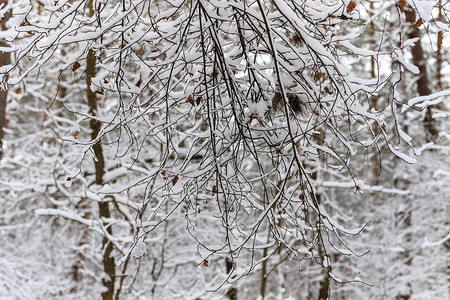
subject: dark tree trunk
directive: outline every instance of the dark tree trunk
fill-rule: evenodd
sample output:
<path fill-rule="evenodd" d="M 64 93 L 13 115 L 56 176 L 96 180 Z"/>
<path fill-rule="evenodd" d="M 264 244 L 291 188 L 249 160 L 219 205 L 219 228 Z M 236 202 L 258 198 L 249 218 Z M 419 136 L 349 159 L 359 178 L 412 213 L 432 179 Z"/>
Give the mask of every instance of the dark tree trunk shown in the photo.
<path fill-rule="evenodd" d="M 0 88 L 0 160 L 3 155 L 3 140 L 4 134 L 3 130 L 6 125 L 6 110 L 7 98 L 8 92 L 6 84 L 4 90 Z M 9 52 L 0 52 L 0 67 L 10 64 L 11 60 Z M 0 24 L 1 24 L 1 29 L 2 31 L 6 30 L 6 23 L 12 14 L 9 12 L 4 15 L 3 19 Z M 8 0 L 0 0 L 0 8 L 8 4 Z M 7 47 L 8 45 L 4 42 L 0 40 L 0 47 Z"/>
<path fill-rule="evenodd" d="M 370 166 L 372 173 L 372 181 L 373 185 L 379 185 L 380 179 L 379 181 L 381 170 L 381 163 L 377 147 L 374 151 L 375 152 L 371 153 Z M 375 25 L 372 21 L 369 28 L 370 42 L 370 47 L 372 51 L 376 51 L 377 46 L 377 42 L 375 36 Z M 375 56 L 371 56 L 371 61 L 370 68 L 371 78 L 375 79 L 377 77 L 376 70 L 376 63 Z M 369 100 L 371 109 L 377 110 L 378 104 L 378 96 L 374 95 L 371 95 Z M 372 125 L 372 130 L 375 137 L 377 137 L 380 133 L 380 129 L 378 124 L 375 121 Z M 372 13 L 375 9 L 373 2 L 370 2 L 370 9 Z"/>
<path fill-rule="evenodd" d="M 237 300 L 237 289 L 233 287 L 232 287 L 227 291 L 226 296 L 231 300 Z M 226 258 L 226 262 L 225 260 L 226 266 L 226 271 L 228 275 L 232 270 L 233 266 L 233 263 L 231 259 L 230 258 Z"/>
<path fill-rule="evenodd" d="M 438 90 L 442 90 L 442 65 L 443 61 L 442 52 L 442 46 L 443 38 L 444 34 L 443 31 L 439 31 L 437 37 L 437 42 L 436 63 L 436 87 Z M 442 5 L 441 0 L 440 0 L 438 5 L 439 7 L 438 17 L 438 21 L 443 22 L 444 22 L 444 20 L 442 10 Z"/>
<path fill-rule="evenodd" d="M 318 300 L 325 300 L 329 299 L 330 293 L 330 282 L 329 273 L 331 272 L 331 268 L 329 260 L 324 250 L 323 240 L 321 235 L 320 228 L 318 228 L 318 234 L 320 235 L 318 239 L 319 241 L 317 245 L 318 253 L 322 266 L 325 266 L 325 261 L 328 266 L 323 268 L 321 273 L 322 279 L 319 284 L 319 289 Z M 320 145 L 324 145 L 325 135 L 325 129 L 321 129 L 319 133 L 314 135 L 316 142 Z M 314 181 L 318 179 L 318 171 L 312 173 L 311 177 Z M 321 203 L 321 194 L 317 194 L 313 196 L 316 198 L 317 204 Z M 322 153 L 319 149 L 319 157 L 322 157 Z"/>
<path fill-rule="evenodd" d="M 411 23 L 411 27 L 409 28 L 408 37 L 410 39 L 418 38 L 417 42 L 414 45 L 411 49 L 411 53 L 413 58 L 413 62 L 419 69 L 419 78 L 417 81 L 417 91 L 420 96 L 426 96 L 431 94 L 431 89 L 428 77 L 426 64 L 426 60 L 422 46 L 420 38 L 421 38 L 421 33 L 419 29 L 414 25 L 412 25 L 416 23 L 416 16 L 414 11 L 409 7 L 405 12 L 407 22 Z M 424 119 L 424 126 L 426 137 L 427 142 L 437 141 L 436 140 L 438 136 L 439 132 L 437 128 L 436 120 L 432 116 L 432 110 L 435 106 L 430 105 L 426 109 L 426 113 Z"/>
<path fill-rule="evenodd" d="M 263 249 L 263 257 L 266 258 L 262 263 L 261 276 L 260 295 L 263 300 L 265 299 L 265 296 L 267 284 L 267 266 L 268 260 L 266 257 L 268 253 L 268 249 L 267 247 Z M 270 227 L 269 229 L 268 235 L 268 239 L 269 241 L 270 231 Z"/>
<path fill-rule="evenodd" d="M 102 293 L 103 300 L 112 300 L 114 295 L 115 271 L 115 262 L 111 254 L 113 250 L 113 245 L 105 235 L 102 240 L 103 260 L 103 268 L 107 276 L 102 280 L 106 291 Z M 89 50 L 86 63 L 87 64 L 86 71 L 87 96 L 89 108 L 89 114 L 93 116 L 97 115 L 97 95 L 90 89 L 91 79 L 96 75 L 96 57 L 93 51 Z M 96 158 L 95 163 L 95 170 L 96 178 L 95 183 L 99 185 L 103 184 L 104 166 L 104 159 L 102 147 L 100 141 L 97 141 L 92 147 Z M 100 219 L 105 220 L 110 219 L 110 210 L 108 202 L 98 202 Z M 101 123 L 94 119 L 90 119 L 91 139 L 96 140 L 101 128 Z M 93 0 L 89 0 L 89 11 L 88 16 L 90 17 L 94 15 L 93 6 Z M 108 235 L 112 235 L 112 227 L 107 225 L 106 221 L 102 221 Z"/>

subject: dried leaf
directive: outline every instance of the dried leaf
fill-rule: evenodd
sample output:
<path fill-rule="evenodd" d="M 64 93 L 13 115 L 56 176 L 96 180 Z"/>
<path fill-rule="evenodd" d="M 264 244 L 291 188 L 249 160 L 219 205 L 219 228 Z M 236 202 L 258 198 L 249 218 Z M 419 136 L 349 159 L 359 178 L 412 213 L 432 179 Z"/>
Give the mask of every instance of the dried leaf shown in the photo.
<path fill-rule="evenodd" d="M 413 26 L 413 28 L 418 29 L 423 23 L 423 22 L 422 18 L 419 18 L 415 23 Z"/>
<path fill-rule="evenodd" d="M 166 174 L 166 172 L 164 170 L 160 172 L 162 176 L 165 176 Z"/>
<path fill-rule="evenodd" d="M 400 0 L 394 5 L 399 8 L 402 13 L 404 13 L 404 8 L 406 4 L 406 1 L 404 0 Z"/>
<path fill-rule="evenodd" d="M 142 80 L 141 75 L 138 81 L 135 85 L 136 87 L 140 87 L 142 83 Z"/>
<path fill-rule="evenodd" d="M 97 94 L 104 95 L 104 93 L 103 89 L 99 89 L 101 90 L 96 90 L 95 93 Z"/>
<path fill-rule="evenodd" d="M 75 72 L 79 67 L 80 69 L 81 65 L 78 61 L 74 63 L 72 67 L 72 72 Z"/>
<path fill-rule="evenodd" d="M 197 107 L 199 105 L 201 101 L 201 97 L 199 97 L 201 96 L 197 97 L 196 102 Z"/>
<path fill-rule="evenodd" d="M 212 192 L 213 196 L 215 194 L 217 194 L 218 190 L 217 191 L 217 186 L 215 185 L 214 184 L 212 188 Z"/>
<path fill-rule="evenodd" d="M 299 199 L 303 201 L 304 199 L 304 195 L 303 194 L 299 194 Z"/>
<path fill-rule="evenodd" d="M 189 95 L 186 101 L 187 102 L 189 103 L 193 106 L 195 106 L 194 101 L 192 95 Z"/>
<path fill-rule="evenodd" d="M 439 31 L 438 34 L 437 44 L 440 45 L 442 45 L 443 39 L 444 36 L 443 31 Z"/>
<path fill-rule="evenodd" d="M 207 261 L 206 258 L 203 262 L 203 265 L 206 267 L 210 266 L 209 265 L 208 259 Z"/>
<path fill-rule="evenodd" d="M 347 6 L 346 10 L 347 14 L 349 14 L 354 10 L 356 6 L 356 2 L 352 1 L 350 1 Z"/>
<path fill-rule="evenodd" d="M 180 177 L 176 176 L 172 179 L 172 185 L 174 186 L 177 182 L 179 178 Z"/>
<path fill-rule="evenodd" d="M 80 134 L 80 131 L 77 130 L 77 131 L 72 132 L 72 135 L 76 140 Z"/>
<path fill-rule="evenodd" d="M 296 34 L 294 34 L 291 39 L 291 42 L 295 44 L 298 44 L 302 42 L 302 39 L 300 35 Z M 330 18 L 334 17 L 335 16 L 330 16 Z"/>

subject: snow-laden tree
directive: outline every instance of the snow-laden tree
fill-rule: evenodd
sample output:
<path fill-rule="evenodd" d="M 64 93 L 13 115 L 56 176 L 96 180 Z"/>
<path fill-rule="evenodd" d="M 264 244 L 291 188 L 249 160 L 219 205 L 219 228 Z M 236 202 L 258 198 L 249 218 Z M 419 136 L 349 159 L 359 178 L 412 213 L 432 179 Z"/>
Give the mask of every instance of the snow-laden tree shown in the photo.
<path fill-rule="evenodd" d="M 408 144 L 410 138 L 398 122 L 396 98 L 388 93 L 382 108 L 373 106 L 373 100 L 393 78 L 402 77 L 402 69 L 415 69 L 405 59 L 400 49 L 373 48 L 373 42 L 354 44 L 379 15 L 374 15 L 365 1 L 221 1 L 176 0 L 172 1 L 28 1 L 9 1 L 2 11 L 13 10 L 3 35 L 8 45 L 1 50 L 15 54 L 12 63 L 0 68 L 0 77 L 5 88 L 34 81 L 42 82 L 37 108 L 48 117 L 62 151 L 53 153 L 52 180 L 34 180 L 53 205 L 35 210 L 40 215 L 60 216 L 79 223 L 79 260 L 74 262 L 74 272 L 90 273 L 97 285 L 103 284 L 102 298 L 137 297 L 140 293 L 158 298 L 198 297 L 206 290 L 223 290 L 231 299 L 240 278 L 259 272 L 258 284 L 247 288 L 247 294 L 278 294 L 281 298 L 293 295 L 286 287 L 272 288 L 267 278 L 273 270 L 283 282 L 285 274 L 275 268 L 302 269 L 304 261 L 315 262 L 318 268 L 312 271 L 314 291 L 305 296 L 326 299 L 330 292 L 330 281 L 362 281 L 358 276 L 333 273 L 331 255 L 348 257 L 356 254 L 346 244 L 343 234 L 358 234 L 365 224 L 361 219 L 352 230 L 341 225 L 346 216 L 335 213 L 340 203 L 326 191 L 330 188 L 344 187 L 359 192 L 376 188 L 363 185 L 364 181 L 354 176 L 352 160 L 359 164 L 364 152 L 374 154 L 382 146 L 407 162 L 416 161 L 397 148 L 396 134 Z M 358 75 L 356 63 L 376 58 L 377 67 L 387 71 Z M 424 1 L 410 1 L 421 18 L 428 7 Z M 91 235 L 98 239 L 97 248 L 87 247 Z M 400 1 L 389 3 L 389 9 L 400 11 Z M 394 120 L 393 130 L 387 130 L 387 120 Z M 398 67 L 390 69 L 393 58 Z M 385 3 L 379 11 L 388 10 Z M 175 273 L 179 281 L 171 280 Z"/>

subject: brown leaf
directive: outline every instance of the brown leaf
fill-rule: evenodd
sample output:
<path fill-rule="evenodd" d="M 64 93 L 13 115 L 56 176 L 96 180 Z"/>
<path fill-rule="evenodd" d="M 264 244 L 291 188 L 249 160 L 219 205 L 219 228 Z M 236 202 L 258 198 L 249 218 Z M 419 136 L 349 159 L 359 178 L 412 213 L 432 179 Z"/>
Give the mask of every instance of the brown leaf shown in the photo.
<path fill-rule="evenodd" d="M 101 90 L 96 90 L 95 93 L 97 94 L 104 95 L 104 93 L 103 89 L 99 89 Z"/>
<path fill-rule="evenodd" d="M 76 140 L 80 134 L 80 131 L 77 130 L 77 131 L 72 132 L 72 135 Z"/>
<path fill-rule="evenodd" d="M 299 198 L 300 200 L 304 200 L 304 195 L 303 194 L 299 194 Z"/>
<path fill-rule="evenodd" d="M 75 72 L 79 67 L 80 69 L 81 65 L 78 61 L 74 63 L 72 67 L 72 72 Z"/>
<path fill-rule="evenodd" d="M 194 102 L 193 97 L 192 95 L 189 95 L 186 101 L 187 102 L 191 104 L 193 106 L 195 106 Z"/>
<path fill-rule="evenodd" d="M 180 177 L 176 176 L 172 179 L 172 185 L 174 186 L 177 182 L 179 178 Z"/>
<path fill-rule="evenodd" d="M 197 107 L 200 103 L 202 98 L 200 96 L 198 98 L 197 96 L 196 102 Z"/>
<path fill-rule="evenodd" d="M 352 1 L 350 1 L 347 6 L 346 11 L 349 14 L 354 10 L 356 6 L 356 2 Z"/>
<path fill-rule="evenodd" d="M 415 23 L 413 26 L 413 28 L 418 29 L 423 23 L 423 22 L 422 18 L 419 18 Z"/>
<path fill-rule="evenodd" d="M 209 265 L 208 259 L 207 261 L 206 258 L 203 262 L 203 265 L 206 267 L 210 266 Z"/>
<path fill-rule="evenodd" d="M 142 80 L 141 75 L 138 81 L 135 85 L 136 87 L 140 87 L 142 83 Z"/>
<path fill-rule="evenodd" d="M 214 184 L 212 188 L 212 192 L 213 196 L 215 194 L 217 194 L 218 190 L 217 191 L 217 186 L 215 185 Z"/>
<path fill-rule="evenodd" d="M 330 95 L 332 94 L 332 91 L 326 86 L 325 85 L 324 90 L 325 92 Z"/>
<path fill-rule="evenodd" d="M 404 0 L 400 0 L 394 5 L 399 8 L 402 13 L 404 13 L 404 8 L 406 4 L 406 1 Z"/>
<path fill-rule="evenodd" d="M 439 31 L 438 34 L 437 44 L 440 45 L 442 45 L 443 39 L 444 36 L 443 31 Z"/>
<path fill-rule="evenodd" d="M 162 176 L 165 176 L 166 174 L 166 172 L 164 170 L 160 172 Z"/>

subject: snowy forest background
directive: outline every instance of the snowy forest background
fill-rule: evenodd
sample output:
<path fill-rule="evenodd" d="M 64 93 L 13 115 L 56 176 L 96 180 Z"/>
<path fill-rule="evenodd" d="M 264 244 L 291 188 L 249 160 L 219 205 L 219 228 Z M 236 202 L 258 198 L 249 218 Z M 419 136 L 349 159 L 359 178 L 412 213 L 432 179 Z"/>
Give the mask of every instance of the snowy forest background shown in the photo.
<path fill-rule="evenodd" d="M 449 220 L 450 204 L 449 115 L 449 1 L 389 0 L 310 0 L 0 0 L 0 155 L 0 299 L 418 299 L 450 299 Z"/>

